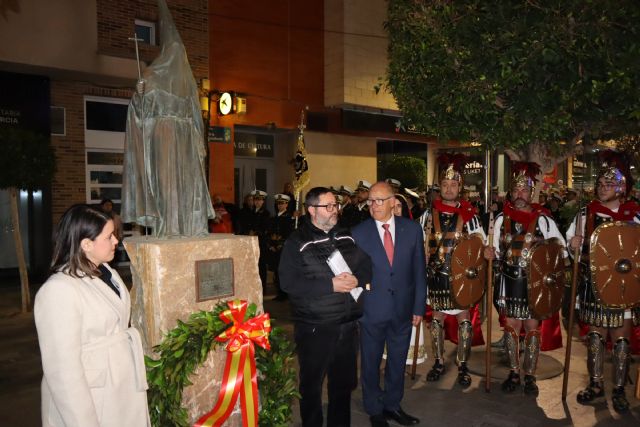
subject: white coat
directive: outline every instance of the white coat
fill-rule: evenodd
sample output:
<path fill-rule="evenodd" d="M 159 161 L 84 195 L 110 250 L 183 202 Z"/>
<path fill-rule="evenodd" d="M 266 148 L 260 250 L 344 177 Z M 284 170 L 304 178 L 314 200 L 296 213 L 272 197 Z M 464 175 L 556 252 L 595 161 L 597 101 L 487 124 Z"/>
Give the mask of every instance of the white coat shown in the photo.
<path fill-rule="evenodd" d="M 146 392 L 147 386 L 142 346 L 137 330 L 129 327 L 130 311 L 130 295 L 118 273 L 110 269 L 120 289 L 120 297 L 99 278 L 74 278 L 67 274 L 59 272 L 51 276 L 36 295 L 34 312 L 44 372 L 41 389 L 42 405 L 42 425 L 46 427 L 139 427 L 150 426 Z"/>

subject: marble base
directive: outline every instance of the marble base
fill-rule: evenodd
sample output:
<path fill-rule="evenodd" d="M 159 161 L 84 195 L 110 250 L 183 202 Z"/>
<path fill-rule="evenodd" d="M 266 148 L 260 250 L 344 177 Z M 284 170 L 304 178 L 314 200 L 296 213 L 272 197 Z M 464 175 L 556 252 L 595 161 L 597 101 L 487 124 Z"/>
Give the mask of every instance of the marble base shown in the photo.
<path fill-rule="evenodd" d="M 221 300 L 242 299 L 258 305 L 258 312 L 263 312 L 263 295 L 258 270 L 259 247 L 257 237 L 222 234 L 212 234 L 205 237 L 190 237 L 170 239 L 161 239 L 143 236 L 128 238 L 123 242 L 131 261 L 132 281 L 132 323 L 141 333 L 145 354 L 153 358 L 159 357 L 153 352 L 153 347 L 161 342 L 165 334 L 176 326 L 178 319 L 186 321 L 191 313 L 203 310 L 212 310 Z M 191 421 L 195 422 L 198 417 L 211 410 L 217 398 L 227 353 L 221 346 L 215 351 L 211 351 L 207 360 L 189 379 L 194 384 L 184 389 L 183 406 L 187 409 Z M 234 295 L 201 302 L 196 302 L 196 285 L 195 262 L 201 260 L 222 259 L 233 258 Z M 239 412 L 235 411 L 225 425 L 238 426 L 242 424 Z"/>

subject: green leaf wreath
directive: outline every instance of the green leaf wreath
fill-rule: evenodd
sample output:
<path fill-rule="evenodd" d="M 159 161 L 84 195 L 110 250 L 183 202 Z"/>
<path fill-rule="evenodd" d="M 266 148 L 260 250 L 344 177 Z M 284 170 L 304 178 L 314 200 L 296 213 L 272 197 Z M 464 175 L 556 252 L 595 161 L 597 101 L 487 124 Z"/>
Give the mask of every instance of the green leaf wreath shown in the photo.
<path fill-rule="evenodd" d="M 205 361 L 210 350 L 221 344 L 214 339 L 231 326 L 220 319 L 219 314 L 228 308 L 227 302 L 221 302 L 211 311 L 201 311 L 192 314 L 186 322 L 178 320 L 178 325 L 168 333 L 160 344 L 154 347 L 154 351 L 160 355 L 160 359 L 145 358 L 149 386 L 148 395 L 151 422 L 154 427 L 189 427 L 188 413 L 182 406 L 182 395 L 184 387 L 191 385 L 189 378 L 193 371 Z M 256 346 L 256 365 L 258 372 L 258 386 L 260 399 L 259 426 L 287 426 L 292 415 L 291 404 L 293 399 L 298 397 L 294 364 L 293 347 L 282 330 L 274 326 L 269 336 L 271 350 L 266 350 Z M 255 317 L 257 309 L 256 304 L 249 304 L 244 320 Z"/>

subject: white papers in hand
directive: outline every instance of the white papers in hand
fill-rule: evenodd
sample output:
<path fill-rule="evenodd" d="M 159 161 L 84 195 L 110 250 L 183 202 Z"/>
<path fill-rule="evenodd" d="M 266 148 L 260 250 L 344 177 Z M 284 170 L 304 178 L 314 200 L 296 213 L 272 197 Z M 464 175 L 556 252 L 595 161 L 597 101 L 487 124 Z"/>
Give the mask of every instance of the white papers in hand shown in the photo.
<path fill-rule="evenodd" d="M 327 263 L 331 269 L 334 275 L 338 275 L 342 273 L 346 273 L 353 274 L 349 267 L 339 250 L 336 249 L 327 259 Z M 362 292 L 362 287 L 356 287 L 349 292 L 356 302 Z"/>

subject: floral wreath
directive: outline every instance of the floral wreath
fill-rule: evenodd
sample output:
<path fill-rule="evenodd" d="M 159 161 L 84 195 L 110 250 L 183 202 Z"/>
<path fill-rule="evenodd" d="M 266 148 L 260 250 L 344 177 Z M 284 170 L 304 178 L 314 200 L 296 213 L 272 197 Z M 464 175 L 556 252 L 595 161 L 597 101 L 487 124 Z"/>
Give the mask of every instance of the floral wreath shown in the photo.
<path fill-rule="evenodd" d="M 153 349 L 160 355 L 159 359 L 145 358 L 149 388 L 148 395 L 151 422 L 154 427 L 176 426 L 185 427 L 190 426 L 186 409 L 182 407 L 183 388 L 191 384 L 189 377 L 206 359 L 211 350 L 226 342 L 227 356 L 226 376 L 234 351 L 247 350 L 256 354 L 253 362 L 244 356 L 254 369 L 251 376 L 260 394 L 260 410 L 258 415 L 256 401 L 255 408 L 246 408 L 245 396 L 240 396 L 243 415 L 243 425 L 276 426 L 288 426 L 292 414 L 291 401 L 298 396 L 294 364 L 293 347 L 281 328 L 270 328 L 269 314 L 262 314 L 256 317 L 257 305 L 238 300 L 219 303 L 212 311 L 202 311 L 191 314 L 186 322 L 178 320 L 175 328 L 168 332 L 162 342 Z M 212 411 L 201 418 L 198 423 L 208 417 L 210 422 L 216 411 L 224 417 L 209 425 L 220 425 L 232 411 L 238 393 L 242 395 L 241 384 L 225 384 L 226 377 L 221 385 L 220 396 L 226 393 L 235 393 L 231 405 L 221 409 L 221 398 Z M 261 331 L 260 342 L 256 341 L 256 329 Z M 255 409 L 257 416 L 252 418 L 251 409 Z M 251 340 L 259 344 L 254 350 Z"/>

